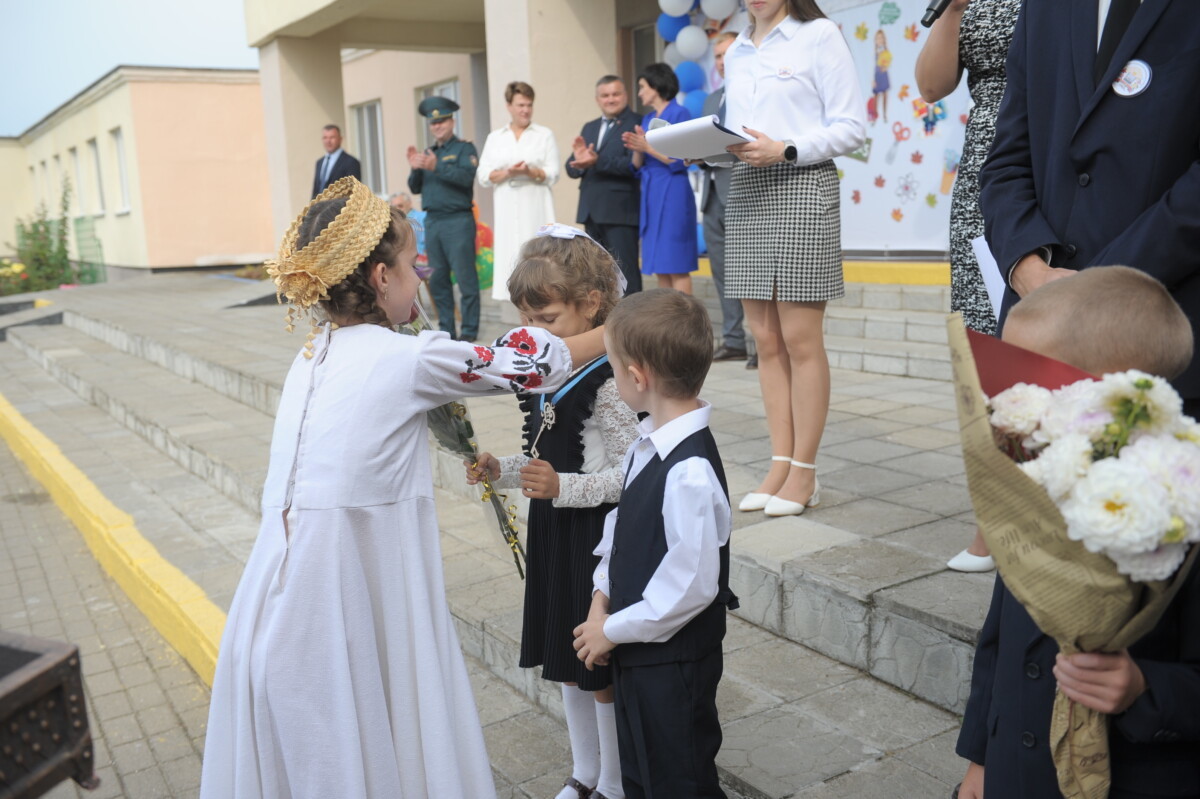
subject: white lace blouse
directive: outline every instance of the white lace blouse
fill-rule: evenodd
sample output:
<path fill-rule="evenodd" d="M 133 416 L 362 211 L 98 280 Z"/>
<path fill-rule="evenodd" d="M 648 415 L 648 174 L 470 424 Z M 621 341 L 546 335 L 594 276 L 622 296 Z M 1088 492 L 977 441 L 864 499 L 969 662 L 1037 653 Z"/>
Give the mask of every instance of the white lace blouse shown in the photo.
<path fill-rule="evenodd" d="M 606 503 L 614 503 L 619 500 L 623 484 L 625 454 L 631 444 L 638 436 L 637 417 L 620 397 L 613 379 L 609 378 L 598 388 L 593 414 L 584 422 L 582 434 L 583 451 L 583 473 L 559 473 L 560 495 L 552 500 L 554 507 L 593 507 Z M 519 470 L 531 461 L 524 453 L 500 457 L 501 475 L 495 484 L 498 489 L 514 489 L 520 487 Z"/>

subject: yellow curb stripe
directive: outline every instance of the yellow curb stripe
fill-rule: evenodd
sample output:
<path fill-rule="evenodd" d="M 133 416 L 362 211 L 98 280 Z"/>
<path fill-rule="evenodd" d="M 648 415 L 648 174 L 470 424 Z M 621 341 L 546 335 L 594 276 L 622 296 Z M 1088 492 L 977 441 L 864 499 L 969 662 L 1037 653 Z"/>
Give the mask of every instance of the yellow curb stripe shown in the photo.
<path fill-rule="evenodd" d="M 94 484 L 55 445 L 0 395 L 0 436 L 39 482 L 43 485 L 65 515 L 76 525 L 98 562 L 163 636 L 188 662 L 206 684 L 211 686 L 225 615 L 189 577 L 165 559 L 137 529 L 131 516 L 113 505 Z"/>
<path fill-rule="evenodd" d="M 848 260 L 844 262 L 844 280 L 851 283 L 887 284 L 938 286 L 950 286 L 950 271 L 949 264 L 945 262 L 854 261 Z"/>
<path fill-rule="evenodd" d="M 847 283 L 942 286 L 950 286 L 950 271 L 948 262 L 863 261 L 859 260 L 846 260 L 843 265 L 844 279 Z M 692 276 L 711 277 L 711 263 L 705 255 L 699 259 L 699 269 Z"/>

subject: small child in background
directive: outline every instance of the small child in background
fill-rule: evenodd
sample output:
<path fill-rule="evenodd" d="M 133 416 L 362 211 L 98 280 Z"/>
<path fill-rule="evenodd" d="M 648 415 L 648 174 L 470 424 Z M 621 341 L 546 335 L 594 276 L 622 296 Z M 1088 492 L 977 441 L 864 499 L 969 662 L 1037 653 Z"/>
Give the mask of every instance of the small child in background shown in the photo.
<path fill-rule="evenodd" d="M 582 366 L 553 395 L 527 395 L 520 401 L 525 414 L 525 453 L 499 458 L 483 452 L 475 464 L 468 464 L 468 483 L 477 483 L 486 469 L 497 488 L 519 488 L 530 501 L 529 512 L 526 585 L 520 667 L 542 666 L 542 678 L 561 683 L 574 769 L 555 799 L 623 799 L 610 669 L 589 670 L 574 656 L 572 630 L 586 619 L 591 600 L 592 574 L 599 560 L 593 553 L 600 541 L 605 517 L 621 494 L 624 454 L 636 436 L 637 417 L 621 399 L 606 355 Z M 508 280 L 509 293 L 525 324 L 563 335 L 582 333 L 602 325 L 622 294 L 621 272 L 609 253 L 579 230 L 565 225 L 548 225 L 522 247 L 515 270 Z"/>
<path fill-rule="evenodd" d="M 671 289 L 657 289 L 625 297 L 610 316 L 605 329 L 605 343 L 621 397 L 635 411 L 649 414 L 638 426 L 641 435 L 627 453 L 625 486 L 618 506 L 605 521 L 591 613 L 575 631 L 578 656 L 589 668 L 608 662 L 611 655 L 623 783 L 626 797 L 724 797 L 714 763 L 722 738 L 715 697 L 723 666 L 722 643 L 726 629 L 726 609 L 739 606 L 728 586 L 731 517 L 727 486 L 719 453 L 708 426 L 711 406 L 697 397 L 713 359 L 713 333 L 708 315 L 699 299 Z"/>
<path fill-rule="evenodd" d="M 970 696 L 955 751 L 971 762 L 957 794 L 960 799 L 1019 797 L 1023 799 L 1059 799 L 1061 795 L 1048 742 L 1055 690 L 1087 707 L 1110 715 L 1111 799 L 1200 796 L 1200 602 L 1200 572 L 1193 570 L 1155 628 L 1123 652 L 1061 655 L 1054 640 L 1042 634 L 1026 611 L 997 577 L 992 602 L 977 643 Z M 1126 267 L 1094 267 L 1040 287 L 1012 308 L 1002 333 L 1005 341 L 1098 375 L 1134 369 L 1170 379 L 1179 376 L 1192 360 L 1193 338 L 1189 321 L 1163 285 L 1146 273 Z"/>

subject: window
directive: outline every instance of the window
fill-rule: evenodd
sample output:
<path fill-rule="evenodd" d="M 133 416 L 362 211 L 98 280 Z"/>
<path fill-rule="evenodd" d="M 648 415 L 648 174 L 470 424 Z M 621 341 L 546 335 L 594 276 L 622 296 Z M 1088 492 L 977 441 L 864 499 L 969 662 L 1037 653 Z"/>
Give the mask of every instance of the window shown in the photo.
<path fill-rule="evenodd" d="M 382 196 L 386 194 L 386 185 L 381 106 L 378 100 L 358 105 L 353 107 L 358 156 L 361 160 L 362 180 L 375 194 Z"/>
<path fill-rule="evenodd" d="M 71 162 L 74 186 L 74 205 L 76 217 L 83 216 L 86 212 L 86 204 L 84 194 L 83 172 L 77 148 L 73 147 L 69 149 Z"/>
<path fill-rule="evenodd" d="M 61 157 L 57 154 L 53 156 L 54 170 L 54 188 L 58 194 L 56 194 L 61 202 L 61 193 L 63 189 L 64 179 Z"/>
<path fill-rule="evenodd" d="M 94 137 L 87 142 L 95 169 L 96 204 L 95 211 L 96 215 L 103 215 L 105 212 L 105 204 L 101 161 L 97 141 Z"/>
<path fill-rule="evenodd" d="M 456 103 L 460 103 L 459 81 L 454 79 L 418 90 L 417 102 L 433 96 L 441 96 L 452 100 Z M 418 115 L 418 119 L 423 122 L 423 130 L 421 135 L 425 148 L 431 148 L 435 142 L 425 118 Z M 462 121 L 461 114 L 456 114 L 454 118 L 454 135 L 462 138 Z"/>
<path fill-rule="evenodd" d="M 29 165 L 29 171 L 30 181 L 29 185 L 32 191 L 36 194 L 38 186 L 37 187 L 36 170 L 33 165 Z"/>
<path fill-rule="evenodd" d="M 42 160 L 40 163 L 41 187 L 42 191 L 41 200 L 41 204 L 48 207 L 52 197 L 50 179 L 46 161 Z"/>
<path fill-rule="evenodd" d="M 123 142 L 123 135 L 120 128 L 114 128 L 110 132 L 115 150 L 119 181 L 121 202 L 117 214 L 129 212 L 131 206 L 126 158 Z"/>

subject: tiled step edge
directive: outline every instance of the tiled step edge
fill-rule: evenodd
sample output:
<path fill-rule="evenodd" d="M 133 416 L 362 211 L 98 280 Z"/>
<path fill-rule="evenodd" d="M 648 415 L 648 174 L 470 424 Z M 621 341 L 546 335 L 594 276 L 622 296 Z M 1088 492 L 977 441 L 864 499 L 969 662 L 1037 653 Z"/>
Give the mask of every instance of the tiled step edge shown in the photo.
<path fill-rule="evenodd" d="M 261 377 L 210 361 L 157 340 L 130 332 L 111 322 L 90 317 L 74 311 L 66 311 L 63 315 L 63 324 L 105 343 L 117 350 L 150 362 L 180 377 L 200 384 L 224 396 L 242 403 L 273 418 L 283 388 Z"/>
<path fill-rule="evenodd" d="M 261 509 L 262 482 L 265 477 L 265 468 L 257 474 L 249 474 L 220 460 L 203 446 L 202 436 L 194 437 L 177 434 L 168 426 L 105 391 L 103 387 L 90 382 L 57 360 L 51 352 L 43 349 L 35 336 L 14 330 L 10 342 L 49 374 L 80 397 L 107 414 L 194 475 L 253 514 Z M 266 447 L 264 443 L 264 467 L 266 458 Z M 249 407 L 245 413 L 255 413 Z"/>

